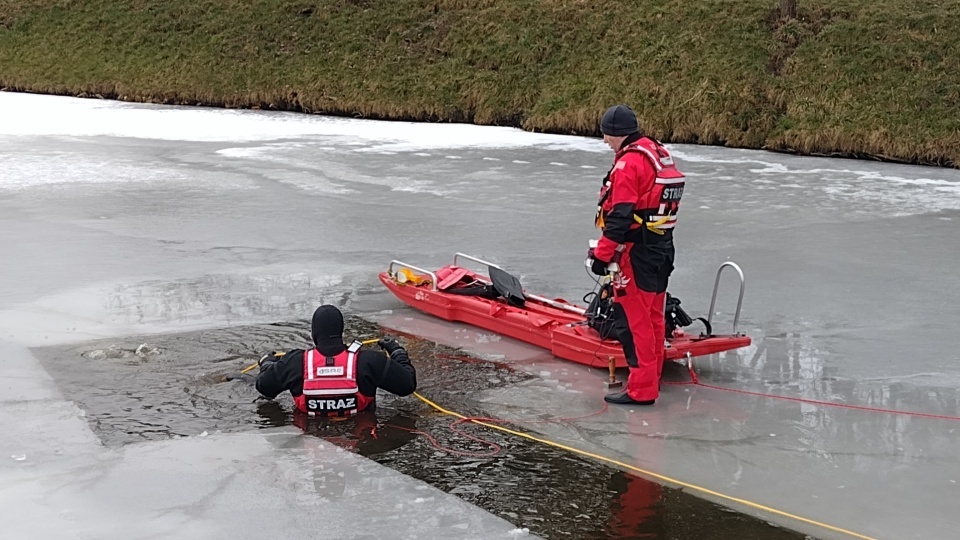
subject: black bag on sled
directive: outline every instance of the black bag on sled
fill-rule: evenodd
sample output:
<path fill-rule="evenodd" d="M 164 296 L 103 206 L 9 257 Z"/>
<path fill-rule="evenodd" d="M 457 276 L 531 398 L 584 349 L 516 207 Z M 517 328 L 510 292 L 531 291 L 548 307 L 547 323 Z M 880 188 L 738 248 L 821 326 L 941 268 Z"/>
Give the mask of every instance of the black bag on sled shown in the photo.
<path fill-rule="evenodd" d="M 516 277 L 492 265 L 489 269 L 489 273 L 494 289 L 511 305 L 518 307 L 525 307 L 525 296 L 523 292 L 522 285 Z"/>
<path fill-rule="evenodd" d="M 614 328 L 613 305 L 613 290 L 612 283 L 608 282 L 601 286 L 598 292 L 590 293 L 584 297 L 584 301 L 588 301 L 588 305 L 585 314 L 587 325 L 597 331 L 602 339 L 618 339 Z M 592 299 L 587 300 L 592 294 Z"/>
<path fill-rule="evenodd" d="M 694 321 L 698 320 L 704 323 L 706 331 L 705 336 L 712 336 L 712 329 L 710 324 L 702 317 L 693 320 L 680 306 L 681 302 L 679 298 L 674 297 L 667 293 L 664 311 L 665 319 L 665 334 L 668 340 L 676 329 L 691 325 Z"/>
<path fill-rule="evenodd" d="M 589 301 L 585 315 L 588 325 L 600 334 L 601 339 L 618 339 L 614 330 L 613 305 L 613 291 L 611 283 L 605 283 L 597 293 L 591 293 L 593 296 Z M 664 311 L 665 323 L 665 337 L 670 339 L 676 329 L 688 326 L 698 319 L 705 325 L 707 337 L 713 334 L 710 324 L 703 318 L 692 319 L 680 306 L 681 300 L 667 293 Z M 586 301 L 591 295 L 587 295 L 584 299 Z"/>

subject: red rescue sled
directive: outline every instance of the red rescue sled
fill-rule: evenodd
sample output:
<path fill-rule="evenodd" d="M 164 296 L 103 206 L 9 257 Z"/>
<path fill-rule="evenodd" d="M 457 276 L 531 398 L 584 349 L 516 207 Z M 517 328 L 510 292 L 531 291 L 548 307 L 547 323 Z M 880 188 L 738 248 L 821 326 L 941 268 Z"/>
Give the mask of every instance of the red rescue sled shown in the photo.
<path fill-rule="evenodd" d="M 402 301 L 419 310 L 446 320 L 462 322 L 547 349 L 557 357 L 593 367 L 606 368 L 612 359 L 617 367 L 627 367 L 619 341 L 601 338 L 600 334 L 586 323 L 585 308 L 560 299 L 550 299 L 522 292 L 523 302 L 510 302 L 502 296 L 494 298 L 462 293 L 466 287 L 492 283 L 491 278 L 458 265 L 458 259 L 464 258 L 488 267 L 488 273 L 502 272 L 519 287 L 519 282 L 496 265 L 462 253 L 456 253 L 452 264 L 432 272 L 397 260 L 391 262 L 387 271 L 379 274 L 380 281 Z M 668 337 L 665 352 L 667 360 L 706 355 L 748 346 L 751 342 L 749 337 L 736 331 L 744 289 L 743 273 L 733 262 L 725 262 L 719 269 L 710 308 L 712 315 L 720 277 L 724 267 L 733 267 L 740 276 L 740 292 L 732 335 L 688 335 L 679 330 Z"/>

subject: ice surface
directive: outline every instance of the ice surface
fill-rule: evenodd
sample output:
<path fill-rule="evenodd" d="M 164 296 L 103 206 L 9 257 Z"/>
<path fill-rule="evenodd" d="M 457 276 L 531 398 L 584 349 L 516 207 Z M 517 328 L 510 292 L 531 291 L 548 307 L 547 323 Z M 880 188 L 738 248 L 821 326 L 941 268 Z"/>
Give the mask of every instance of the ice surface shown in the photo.
<path fill-rule="evenodd" d="M 393 258 L 428 267 L 448 264 L 457 250 L 484 257 L 520 276 L 527 290 L 577 301 L 593 286 L 582 266 L 601 177 L 611 160 L 599 140 L 534 134 L 502 128 L 385 123 L 266 112 L 180 108 L 0 93 L 0 338 L 15 348 L 0 350 L 0 489 L 5 501 L 22 500 L 13 515 L 51 530 L 73 520 L 93 537 L 110 532 L 100 522 L 133 527 L 147 523 L 160 536 L 180 525 L 187 537 L 208 534 L 214 520 L 232 531 L 262 527 L 254 513 L 237 511 L 257 490 L 245 491 L 246 460 L 262 459 L 274 440 L 294 440 L 290 432 L 230 439 L 217 434 L 109 453 L 99 448 L 74 405 L 65 403 L 23 346 L 85 341 L 93 338 L 307 318 L 318 303 L 329 302 L 382 319 L 392 327 L 447 341 L 556 381 L 538 381 L 535 404 L 516 391 L 478 395 L 489 414 L 508 414 L 518 406 L 577 415 L 596 410 L 606 372 L 583 370 L 551 359 L 535 348 L 417 315 L 384 292 L 376 277 Z M 752 347 L 697 361 L 703 381 L 739 389 L 938 414 L 959 415 L 960 359 L 953 337 L 960 318 L 957 221 L 960 217 L 960 171 L 672 144 L 688 180 L 677 236 L 678 258 L 670 289 L 693 317 L 705 314 L 718 264 L 731 259 L 743 266 L 748 286 L 739 327 L 754 339 Z M 895 417 L 782 402 L 692 387 L 667 387 L 653 412 L 614 410 L 571 426 L 539 424 L 530 427 L 651 469 L 878 537 L 949 538 L 959 525 L 952 507 L 960 474 L 960 429 L 945 421 Z M 188 485 L 212 502 L 164 487 L 155 495 L 188 501 L 179 507 L 165 500 L 165 515 L 138 509 L 121 477 L 168 487 L 155 471 L 164 467 L 194 478 Z M 715 330 L 729 331 L 737 286 L 728 274 L 719 294 Z M 384 498 L 384 508 L 431 505 Z M 207 456 L 238 451 L 241 465 Z M 298 449 L 282 463 L 306 461 L 306 450 Z M 494 536 L 517 528 L 504 522 L 489 529 Z M 464 530 L 453 519 L 432 532 Z M 88 483 L 95 495 L 88 504 L 80 493 Z M 317 501 L 309 494 L 287 503 Z M 192 472 L 182 462 L 198 459 Z"/>

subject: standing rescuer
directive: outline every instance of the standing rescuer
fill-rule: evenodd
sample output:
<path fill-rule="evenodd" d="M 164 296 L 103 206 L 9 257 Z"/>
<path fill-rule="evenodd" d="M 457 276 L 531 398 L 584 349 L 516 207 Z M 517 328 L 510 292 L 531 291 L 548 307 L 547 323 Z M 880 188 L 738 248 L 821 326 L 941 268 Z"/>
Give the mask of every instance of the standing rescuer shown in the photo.
<path fill-rule="evenodd" d="M 284 391 L 291 391 L 297 411 L 314 416 L 349 416 L 373 407 L 378 387 L 400 396 L 410 395 L 417 389 L 416 372 L 405 349 L 393 338 L 382 338 L 377 343 L 386 353 L 372 350 L 361 350 L 359 341 L 347 347 L 343 341 L 344 321 L 342 313 L 335 306 L 323 305 L 314 311 L 311 327 L 315 348 L 304 350 L 299 349 L 265 356 L 260 360 L 260 370 L 256 380 L 256 390 L 271 400 Z"/>
<path fill-rule="evenodd" d="M 672 237 L 685 178 L 676 168 L 669 152 L 657 141 L 641 134 L 635 112 L 623 104 L 608 108 L 603 115 L 600 126 L 605 142 L 615 153 L 614 163 L 603 182 L 595 223 L 603 232 L 593 252 L 592 272 L 601 276 L 608 275 L 608 265 L 616 259 L 621 270 L 613 276 L 615 333 L 622 345 L 630 371 L 625 391 L 607 395 L 604 399 L 610 403 L 652 405 L 659 396 L 659 381 L 663 366 L 665 330 L 664 307 L 668 279 L 674 267 L 675 250 Z"/>

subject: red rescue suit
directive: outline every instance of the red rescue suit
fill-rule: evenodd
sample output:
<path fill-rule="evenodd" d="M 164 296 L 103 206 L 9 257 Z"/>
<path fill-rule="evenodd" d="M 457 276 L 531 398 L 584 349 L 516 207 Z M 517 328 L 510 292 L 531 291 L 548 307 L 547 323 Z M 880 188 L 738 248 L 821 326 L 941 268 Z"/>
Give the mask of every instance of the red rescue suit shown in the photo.
<path fill-rule="evenodd" d="M 294 397 L 295 408 L 312 416 L 350 416 L 369 407 L 374 399 L 360 393 L 357 384 L 356 362 L 360 344 L 356 342 L 335 357 L 325 357 L 315 349 L 304 351 L 303 370 L 303 393 Z"/>
<path fill-rule="evenodd" d="M 627 143 L 616 154 L 614 164 L 602 187 L 596 223 L 604 231 L 593 254 L 597 260 L 618 261 L 621 270 L 613 278 L 615 324 L 630 370 L 626 392 L 635 401 L 654 401 L 659 395 L 659 381 L 663 366 L 665 329 L 664 308 L 668 278 L 672 272 L 675 253 L 672 237 L 685 179 L 676 167 L 667 149 L 652 139 L 644 137 Z"/>

